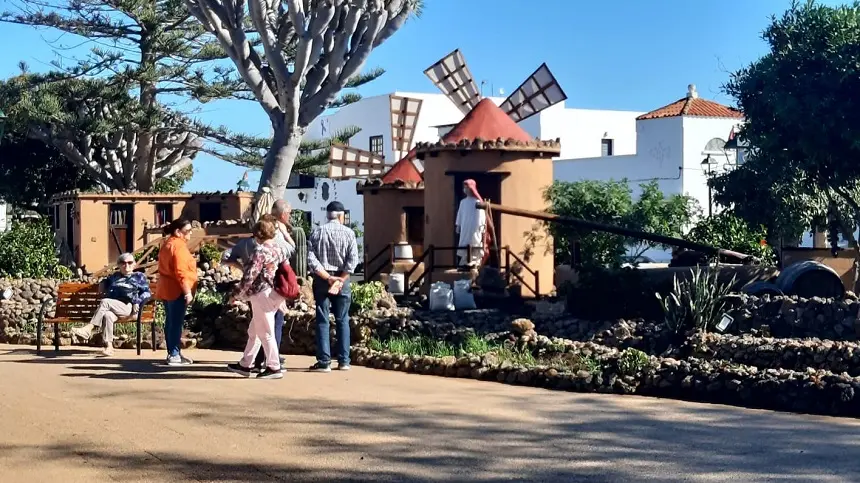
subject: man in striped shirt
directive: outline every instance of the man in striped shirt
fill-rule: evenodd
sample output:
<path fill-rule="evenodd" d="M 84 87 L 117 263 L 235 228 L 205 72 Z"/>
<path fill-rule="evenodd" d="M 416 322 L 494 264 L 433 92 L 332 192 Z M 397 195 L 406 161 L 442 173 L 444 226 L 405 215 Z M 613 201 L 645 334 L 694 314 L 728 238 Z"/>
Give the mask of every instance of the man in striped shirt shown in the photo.
<path fill-rule="evenodd" d="M 308 266 L 313 275 L 313 292 L 316 303 L 316 330 L 317 362 L 309 369 L 314 372 L 330 372 L 331 357 L 329 336 L 330 332 L 329 314 L 330 309 L 334 312 L 338 342 L 336 348 L 338 364 L 338 370 L 350 370 L 350 341 L 349 310 L 351 302 L 351 293 L 349 285 L 349 277 L 358 265 L 359 258 L 355 234 L 352 229 L 344 225 L 345 211 L 342 203 L 333 200 L 326 208 L 328 222 L 316 228 L 308 239 Z"/>

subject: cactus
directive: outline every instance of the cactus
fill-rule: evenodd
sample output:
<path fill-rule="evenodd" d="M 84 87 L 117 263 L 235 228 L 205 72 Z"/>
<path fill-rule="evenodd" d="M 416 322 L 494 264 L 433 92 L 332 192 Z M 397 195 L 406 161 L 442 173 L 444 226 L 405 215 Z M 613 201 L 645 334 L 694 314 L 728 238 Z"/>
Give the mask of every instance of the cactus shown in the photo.
<path fill-rule="evenodd" d="M 295 226 L 292 231 L 292 235 L 293 239 L 296 244 L 296 250 L 291 258 L 290 263 L 298 278 L 303 279 L 307 277 L 308 273 L 308 249 L 306 235 L 303 228 Z"/>

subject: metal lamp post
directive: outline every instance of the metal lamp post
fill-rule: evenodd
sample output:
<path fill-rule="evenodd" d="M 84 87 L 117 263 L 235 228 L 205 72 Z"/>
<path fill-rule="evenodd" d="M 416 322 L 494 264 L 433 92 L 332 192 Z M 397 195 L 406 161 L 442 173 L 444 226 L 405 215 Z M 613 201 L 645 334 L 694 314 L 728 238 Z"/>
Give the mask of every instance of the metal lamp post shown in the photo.
<path fill-rule="evenodd" d="M 709 179 L 713 173 L 713 167 L 714 163 L 710 154 L 701 162 L 701 168 L 706 175 Z M 712 188 L 709 182 L 708 184 L 708 216 L 711 217 L 712 215 Z"/>

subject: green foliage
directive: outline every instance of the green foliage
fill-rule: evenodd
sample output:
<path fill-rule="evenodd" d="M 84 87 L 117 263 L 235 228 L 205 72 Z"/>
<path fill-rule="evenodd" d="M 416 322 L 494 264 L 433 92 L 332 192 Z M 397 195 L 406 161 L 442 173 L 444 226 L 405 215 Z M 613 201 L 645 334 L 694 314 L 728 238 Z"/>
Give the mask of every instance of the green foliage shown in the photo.
<path fill-rule="evenodd" d="M 198 252 L 200 262 L 203 263 L 215 264 L 220 262 L 223 252 L 216 244 L 212 243 L 204 243 L 200 245 Z"/>
<path fill-rule="evenodd" d="M 632 348 L 628 348 L 623 351 L 619 357 L 618 362 L 618 366 L 619 372 L 623 375 L 634 376 L 640 373 L 650 362 L 649 356 L 645 353 L 639 350 Z"/>
<path fill-rule="evenodd" d="M 425 336 L 395 336 L 383 341 L 375 338 L 370 340 L 368 346 L 372 349 L 378 351 L 411 356 L 420 356 L 443 357 L 455 355 L 455 348 L 443 341 L 439 341 Z"/>
<path fill-rule="evenodd" d="M 632 192 L 626 181 L 589 181 L 556 182 L 546 190 L 545 197 L 551 204 L 551 212 L 555 214 L 662 235 L 680 237 L 684 229 L 698 213 L 698 206 L 692 198 L 680 195 L 673 195 L 667 198 L 660 192 L 656 182 L 641 185 L 642 193 L 636 203 L 632 199 Z M 573 242 L 579 239 L 584 266 L 619 266 L 628 248 L 633 248 L 635 257 L 650 248 L 662 247 L 657 244 L 635 240 L 612 234 L 553 223 L 548 223 L 548 227 L 554 239 L 557 263 L 570 263 Z"/>
<path fill-rule="evenodd" d="M 686 238 L 692 241 L 755 256 L 762 260 L 762 264 L 773 265 L 777 259 L 771 246 L 767 244 L 767 232 L 764 226 L 754 227 L 730 212 L 722 212 L 710 217 L 703 218 L 697 222 L 693 229 L 688 233 Z"/>
<path fill-rule="evenodd" d="M 580 371 L 586 371 L 592 374 L 598 373 L 602 371 L 603 365 L 598 358 L 590 354 L 586 355 L 578 352 L 567 352 L 569 353 L 558 354 L 549 358 L 548 365 L 570 373 L 576 373 Z"/>
<path fill-rule="evenodd" d="M 195 295 L 193 304 L 196 309 L 203 309 L 213 305 L 223 305 L 226 301 L 225 295 L 211 290 L 202 290 Z"/>
<path fill-rule="evenodd" d="M 8 133 L 0 142 L 0 198 L 15 207 L 38 208 L 40 212 L 47 213 L 47 203 L 55 194 L 75 189 L 86 190 L 92 189 L 96 184 L 91 177 L 87 176 L 84 170 L 69 161 L 55 148 L 47 145 L 41 141 L 31 140 L 15 133 Z"/>
<path fill-rule="evenodd" d="M 860 167 L 856 161 L 860 152 L 860 143 L 856 134 L 860 129 L 860 98 L 856 95 L 860 86 L 860 3 L 838 6 L 826 6 L 811 2 L 796 2 L 780 17 L 774 17 L 762 35 L 769 48 L 766 55 L 734 74 L 724 89 L 735 99 L 746 120 L 738 136 L 750 146 L 744 163 L 733 171 L 714 179 L 715 199 L 721 204 L 734 207 L 735 213 L 754 226 L 764 225 L 772 235 L 785 238 L 788 243 L 798 239 L 811 224 L 825 226 L 828 209 L 835 203 L 839 210 L 841 223 L 852 228 L 844 232 L 852 238 L 853 228 L 860 212 L 857 202 Z"/>
<path fill-rule="evenodd" d="M 705 271 L 697 267 L 691 270 L 691 277 L 682 280 L 676 275 L 673 280 L 673 287 L 670 293 L 665 295 L 655 294 L 663 309 L 666 323 L 675 333 L 684 333 L 692 329 L 706 331 L 720 321 L 725 305 L 725 298 L 736 281 L 734 276 L 729 283 L 721 283 L 719 279 L 719 267 Z"/>
<path fill-rule="evenodd" d="M 69 270 L 60 264 L 54 238 L 54 233 L 47 221 L 41 221 L 13 222 L 10 230 L 0 235 L 0 276 L 4 277 L 25 278 L 70 278 Z"/>
<path fill-rule="evenodd" d="M 385 291 L 385 287 L 380 281 L 370 281 L 372 282 L 361 283 L 351 282 L 350 286 L 352 294 L 352 301 L 350 311 L 352 313 L 358 313 L 367 311 L 375 308 L 377 301 L 381 298 Z"/>
<path fill-rule="evenodd" d="M 290 222 L 293 227 L 302 229 L 306 235 L 311 233 L 312 228 L 308 219 L 306 219 L 305 214 L 306 212 L 294 208 L 291 212 Z"/>
<path fill-rule="evenodd" d="M 160 248 L 161 247 L 157 246 L 145 257 L 143 257 L 143 251 L 135 252 L 134 255 L 136 261 L 138 265 L 143 264 L 149 262 L 154 262 L 158 260 Z"/>
<path fill-rule="evenodd" d="M 193 166 L 189 165 L 171 176 L 157 179 L 154 185 L 153 190 L 154 193 L 161 193 L 165 194 L 180 193 L 185 185 L 192 180 L 194 174 L 194 170 Z"/>

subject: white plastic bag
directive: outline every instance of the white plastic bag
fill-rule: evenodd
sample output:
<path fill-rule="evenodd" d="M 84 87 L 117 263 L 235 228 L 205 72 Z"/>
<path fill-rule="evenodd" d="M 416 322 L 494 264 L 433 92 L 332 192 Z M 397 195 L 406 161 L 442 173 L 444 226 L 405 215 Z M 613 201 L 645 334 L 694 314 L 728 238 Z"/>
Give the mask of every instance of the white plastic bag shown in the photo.
<path fill-rule="evenodd" d="M 429 297 L 429 307 L 430 311 L 454 311 L 455 307 L 454 303 L 453 292 L 450 285 L 444 282 L 436 282 L 431 285 Z"/>
<path fill-rule="evenodd" d="M 477 309 L 473 294 L 471 291 L 471 280 L 457 280 L 454 282 L 453 293 L 454 307 L 458 310 L 468 310 Z"/>
<path fill-rule="evenodd" d="M 403 273 L 390 273 L 389 278 L 388 290 L 391 294 L 402 295 L 405 291 L 405 278 Z"/>

